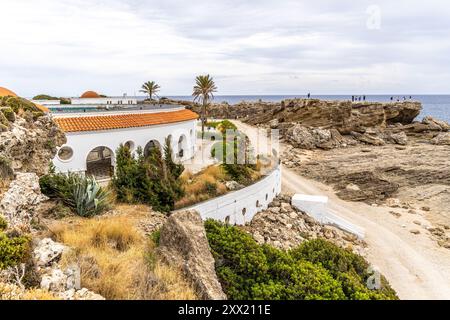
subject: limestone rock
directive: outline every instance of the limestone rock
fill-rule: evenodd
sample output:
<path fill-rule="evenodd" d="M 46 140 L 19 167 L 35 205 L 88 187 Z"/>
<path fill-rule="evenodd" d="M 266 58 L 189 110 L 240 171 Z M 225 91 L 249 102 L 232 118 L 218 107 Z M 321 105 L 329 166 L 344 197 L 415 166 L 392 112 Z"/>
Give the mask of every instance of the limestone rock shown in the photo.
<path fill-rule="evenodd" d="M 446 133 L 441 133 L 434 138 L 431 142 L 436 145 L 450 145 L 450 132 L 444 132 Z"/>
<path fill-rule="evenodd" d="M 233 191 L 238 190 L 243 188 L 244 186 L 235 181 L 227 181 L 225 184 L 226 188 L 231 191 Z"/>
<path fill-rule="evenodd" d="M 44 195 L 41 194 L 39 183 L 39 179 L 35 173 L 17 173 L 16 178 L 10 185 L 8 191 L 3 196 L 0 202 L 0 214 L 4 216 L 6 219 L 10 228 L 18 228 L 24 231 L 28 231 L 30 228 L 30 223 L 34 215 L 36 205 L 47 199 Z"/>
<path fill-rule="evenodd" d="M 0 156 L 10 160 L 15 171 L 26 172 L 33 172 L 39 175 L 45 174 L 48 170 L 48 162 L 53 159 L 56 153 L 56 147 L 62 145 L 66 142 L 66 138 L 64 134 L 52 120 L 49 116 L 44 116 L 35 121 L 28 122 L 23 118 L 17 118 L 16 121 L 11 123 L 11 129 L 5 132 L 0 132 Z"/>
<path fill-rule="evenodd" d="M 40 240 L 33 252 L 33 256 L 35 263 L 38 267 L 50 267 L 53 263 L 58 262 L 62 255 L 68 248 L 62 244 L 54 242 L 52 239 L 47 238 Z"/>
<path fill-rule="evenodd" d="M 215 271 L 215 262 L 210 250 L 203 222 L 199 214 L 195 211 L 181 211 L 171 215 L 161 230 L 159 253 L 166 262 L 173 266 L 177 266 L 181 268 L 185 274 L 192 282 L 195 286 L 198 293 L 202 299 L 211 300 L 220 300 L 227 299 L 217 278 Z"/>
<path fill-rule="evenodd" d="M 436 128 L 440 128 L 441 131 L 450 131 L 450 124 L 447 123 L 447 122 L 436 119 L 430 116 L 428 116 L 423 119 L 422 123 Z"/>

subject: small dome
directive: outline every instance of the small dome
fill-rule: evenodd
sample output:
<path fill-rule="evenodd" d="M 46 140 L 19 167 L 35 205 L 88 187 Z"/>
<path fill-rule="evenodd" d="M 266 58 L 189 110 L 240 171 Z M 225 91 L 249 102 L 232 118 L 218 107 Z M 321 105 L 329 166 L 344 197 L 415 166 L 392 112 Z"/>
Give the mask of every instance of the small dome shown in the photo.
<path fill-rule="evenodd" d="M 93 91 L 87 91 L 81 95 L 81 98 L 100 98 L 100 95 L 97 93 Z"/>
<path fill-rule="evenodd" d="M 0 97 L 7 96 L 17 97 L 17 94 L 16 94 L 10 90 L 2 87 L 0 87 Z"/>

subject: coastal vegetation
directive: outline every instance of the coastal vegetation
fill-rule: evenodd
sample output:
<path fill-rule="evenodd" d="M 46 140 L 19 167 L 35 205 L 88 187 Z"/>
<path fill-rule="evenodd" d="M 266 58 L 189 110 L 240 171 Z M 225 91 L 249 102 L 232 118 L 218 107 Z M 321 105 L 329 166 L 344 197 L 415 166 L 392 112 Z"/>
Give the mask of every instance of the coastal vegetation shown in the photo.
<path fill-rule="evenodd" d="M 316 299 L 339 300 L 376 300 L 397 299 L 396 294 L 381 275 L 381 287 L 376 290 L 369 289 L 367 283 L 373 275 L 369 270 L 369 264 L 361 257 L 346 249 L 340 248 L 329 242 L 319 239 L 305 242 L 295 249 L 288 251 L 277 249 L 268 245 L 260 245 L 248 234 L 237 227 L 228 225 L 209 219 L 205 224 L 208 240 L 214 257 L 216 261 L 216 272 L 224 290 L 231 300 L 309 300 Z"/>
<path fill-rule="evenodd" d="M 179 299 L 188 300 L 197 299 L 191 284 L 185 280 L 180 271 L 161 262 L 156 253 L 156 245 L 150 236 L 143 235 L 138 225 L 148 214 L 148 207 L 121 205 L 118 210 L 121 214 L 117 216 L 103 216 L 99 219 L 86 219 L 74 218 L 68 222 L 60 222 L 52 227 L 52 231 L 58 241 L 72 248 L 72 250 L 63 255 L 61 265 L 70 265 L 76 262 L 79 266 L 81 271 L 81 285 L 100 294 L 107 299 L 120 300 L 126 299 L 157 300 L 175 300 Z"/>
<path fill-rule="evenodd" d="M 153 99 L 153 95 L 155 95 L 159 92 L 160 88 L 160 87 L 156 82 L 152 81 L 148 81 L 142 85 L 142 90 L 141 88 L 140 92 L 145 94 L 148 95 L 150 101 L 151 100 Z"/>
<path fill-rule="evenodd" d="M 51 96 L 46 94 L 40 94 L 34 97 L 33 96 L 33 100 L 59 100 L 60 104 L 64 105 L 71 104 L 71 100 L 70 98 L 56 97 Z M 104 97 L 106 97 L 105 95 Z"/>
<path fill-rule="evenodd" d="M 5 269 L 16 265 L 23 262 L 28 258 L 30 250 L 30 238 L 26 236 L 14 234 L 6 234 L 4 231 L 7 229 L 8 225 L 5 219 L 0 216 L 0 271 Z"/>
<path fill-rule="evenodd" d="M 230 181 L 229 177 L 222 167 L 217 165 L 211 165 L 195 175 L 188 171 L 184 172 L 181 177 L 182 183 L 184 190 L 184 196 L 176 202 L 175 207 L 178 209 L 190 206 L 219 196 L 225 194 L 228 190 L 226 186 L 226 181 Z"/>
<path fill-rule="evenodd" d="M 91 217 L 103 213 L 111 207 L 112 200 L 109 192 L 99 185 L 97 181 L 92 177 L 86 177 L 73 173 L 63 174 L 65 173 L 51 173 L 42 177 L 41 177 L 39 181 L 42 193 L 49 197 L 50 199 L 58 201 L 62 203 L 69 208 L 76 214 L 82 217 Z"/>
<path fill-rule="evenodd" d="M 112 182 L 112 187 L 116 194 L 118 201 L 126 203 L 138 203 L 151 205 L 156 211 L 168 212 L 174 209 L 176 201 L 180 199 L 184 193 L 180 177 L 185 168 L 181 164 L 174 163 L 170 140 L 171 139 L 167 139 L 164 147 L 164 156 L 158 147 L 151 149 L 150 154 L 146 157 L 140 147 L 134 155 L 126 146 L 121 145 L 116 152 L 116 172 Z"/>
<path fill-rule="evenodd" d="M 217 90 L 217 87 L 212 77 L 208 74 L 209 75 L 200 75 L 195 78 L 196 83 L 193 89 L 193 94 L 194 102 L 197 101 L 201 102 L 201 111 L 202 133 L 202 137 L 204 133 L 205 124 L 207 121 L 207 109 L 209 105 L 210 101 L 214 99 L 214 94 Z"/>
<path fill-rule="evenodd" d="M 4 97 L 0 97 L 0 109 L 1 107 L 0 117 L 4 116 L 9 122 L 14 122 L 16 116 L 13 117 L 10 111 L 11 110 L 16 114 L 20 114 L 29 113 L 32 115 L 31 119 L 36 119 L 44 114 L 43 112 L 37 108 L 35 104 L 25 99 L 18 97 L 6 96 L 2 96 Z M 0 120 L 0 125 L 7 125 Z"/>

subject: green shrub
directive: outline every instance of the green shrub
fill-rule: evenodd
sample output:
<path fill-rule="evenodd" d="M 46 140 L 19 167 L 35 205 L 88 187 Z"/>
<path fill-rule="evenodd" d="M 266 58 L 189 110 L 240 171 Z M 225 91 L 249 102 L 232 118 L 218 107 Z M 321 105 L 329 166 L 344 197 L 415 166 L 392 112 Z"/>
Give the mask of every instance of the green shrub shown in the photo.
<path fill-rule="evenodd" d="M 0 231 L 0 270 L 2 270 L 12 266 L 14 266 L 25 261 L 29 253 L 30 249 L 30 239 L 24 236 L 16 237 L 9 237 Z"/>
<path fill-rule="evenodd" d="M 132 154 L 129 149 L 121 145 L 116 152 L 116 171 L 112 183 L 117 195 L 117 200 L 127 203 L 141 203 L 150 205 L 156 210 L 164 212 L 168 212 L 174 209 L 176 201 L 182 197 L 184 193 L 180 176 L 184 170 L 184 165 L 174 163 L 169 139 L 167 139 L 164 149 L 164 158 L 159 148 L 153 148 L 147 158 L 144 156 L 141 148 L 138 148 L 136 155 Z"/>
<path fill-rule="evenodd" d="M 42 193 L 52 199 L 60 201 L 73 210 L 78 215 L 84 217 L 91 217 L 100 214 L 110 208 L 111 199 L 110 194 L 102 188 L 94 178 L 82 176 L 74 173 L 64 174 L 60 173 L 58 174 L 49 174 L 40 178 L 40 185 Z"/>
<path fill-rule="evenodd" d="M 0 107 L 0 111 L 5 117 L 9 122 L 14 122 L 16 119 L 16 117 L 14 112 L 12 108 L 8 107 Z"/>
<path fill-rule="evenodd" d="M 37 96 L 33 97 L 33 100 L 57 100 L 60 98 L 50 96 L 50 95 L 45 94 L 41 94 L 39 95 L 35 95 Z"/>
<path fill-rule="evenodd" d="M 10 124 L 8 119 L 6 117 L 1 111 L 0 114 L 0 124 L 5 125 L 3 126 L 9 127 Z"/>
<path fill-rule="evenodd" d="M 3 157 L 0 156 L 0 178 L 3 180 L 12 180 L 14 177 L 14 171 L 11 166 L 11 162 L 7 159 Z"/>
<path fill-rule="evenodd" d="M 33 103 L 25 99 L 18 97 L 6 97 L 8 98 L 4 100 L 4 105 L 5 105 L 11 108 L 16 113 L 20 112 L 18 111 L 20 110 L 33 112 L 42 113 Z"/>
<path fill-rule="evenodd" d="M 369 290 L 365 284 L 369 275 L 367 271 L 368 264 L 363 258 L 323 240 L 313 240 L 305 243 L 297 249 L 290 251 L 284 251 L 265 245 L 258 245 L 250 235 L 233 226 L 228 226 L 216 221 L 210 220 L 204 222 L 211 250 L 216 262 L 216 272 L 224 290 L 230 299 L 236 300 L 257 299 L 277 300 L 344 299 L 396 299 L 395 292 L 384 282 L 385 288 L 378 290 Z M 318 255 L 314 254 L 314 249 L 319 250 Z"/>
<path fill-rule="evenodd" d="M 1 215 L 0 217 L 0 232 L 6 230 L 8 226 L 7 222 Z"/>

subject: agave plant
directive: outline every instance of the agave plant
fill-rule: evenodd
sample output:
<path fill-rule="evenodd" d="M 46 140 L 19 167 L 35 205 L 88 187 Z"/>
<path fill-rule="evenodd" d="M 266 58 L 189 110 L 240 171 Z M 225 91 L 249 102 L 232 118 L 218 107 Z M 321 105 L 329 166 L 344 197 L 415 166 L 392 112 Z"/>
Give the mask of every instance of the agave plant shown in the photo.
<path fill-rule="evenodd" d="M 40 186 L 43 193 L 52 199 L 61 201 L 78 215 L 84 217 L 91 217 L 99 214 L 106 210 L 110 207 L 111 199 L 110 193 L 100 186 L 94 177 L 85 177 L 78 174 L 72 173 L 65 174 L 61 173 L 56 173 L 44 176 L 40 180 Z"/>
<path fill-rule="evenodd" d="M 98 183 L 95 178 L 87 177 L 79 177 L 74 185 L 73 192 L 74 208 L 78 215 L 84 217 L 91 217 L 96 215 L 106 210 L 109 206 L 109 192 L 105 191 Z"/>

